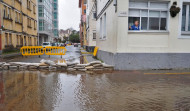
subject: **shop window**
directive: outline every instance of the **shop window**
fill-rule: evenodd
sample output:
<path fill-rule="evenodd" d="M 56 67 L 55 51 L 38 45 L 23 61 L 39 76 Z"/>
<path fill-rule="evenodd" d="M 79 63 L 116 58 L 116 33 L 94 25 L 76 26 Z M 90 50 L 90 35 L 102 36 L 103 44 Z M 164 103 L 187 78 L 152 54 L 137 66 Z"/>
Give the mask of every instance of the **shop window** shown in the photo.
<path fill-rule="evenodd" d="M 134 2 L 134 0 L 129 2 L 129 21 L 128 19 L 129 30 L 133 30 L 138 31 L 142 30 L 145 31 L 151 30 L 158 31 L 167 31 L 168 15 L 168 8 L 169 10 L 168 2 L 149 2 L 151 1 L 145 2 L 140 2 L 136 0 Z"/>
<path fill-rule="evenodd" d="M 182 15 L 182 24 L 181 28 L 182 34 L 190 34 L 190 3 L 185 3 L 183 4 Z"/>

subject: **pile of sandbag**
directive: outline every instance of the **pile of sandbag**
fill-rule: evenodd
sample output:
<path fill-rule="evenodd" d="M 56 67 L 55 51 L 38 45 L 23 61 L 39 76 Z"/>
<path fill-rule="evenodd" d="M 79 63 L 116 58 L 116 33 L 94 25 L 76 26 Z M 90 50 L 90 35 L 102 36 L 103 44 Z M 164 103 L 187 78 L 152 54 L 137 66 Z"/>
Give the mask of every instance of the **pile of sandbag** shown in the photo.
<path fill-rule="evenodd" d="M 67 71 L 97 71 L 114 70 L 114 67 L 106 64 L 99 61 L 94 61 L 87 64 L 70 63 L 56 63 L 50 60 L 44 60 L 44 59 L 39 62 L 41 63 L 32 63 L 16 62 L 12 62 L 8 63 L 4 62 L 0 62 L 0 70 L 44 70 L 55 71 L 59 70 L 64 71 L 62 70 Z"/>

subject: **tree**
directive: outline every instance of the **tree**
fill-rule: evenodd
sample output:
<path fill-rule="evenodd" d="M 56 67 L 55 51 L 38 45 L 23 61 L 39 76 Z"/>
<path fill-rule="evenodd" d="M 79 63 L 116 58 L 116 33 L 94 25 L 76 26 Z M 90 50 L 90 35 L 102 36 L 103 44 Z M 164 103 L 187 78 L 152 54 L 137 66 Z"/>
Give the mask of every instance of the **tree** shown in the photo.
<path fill-rule="evenodd" d="M 80 43 L 79 34 L 79 33 L 74 34 L 76 33 L 72 34 L 71 34 L 69 38 L 70 42 L 75 43 Z"/>

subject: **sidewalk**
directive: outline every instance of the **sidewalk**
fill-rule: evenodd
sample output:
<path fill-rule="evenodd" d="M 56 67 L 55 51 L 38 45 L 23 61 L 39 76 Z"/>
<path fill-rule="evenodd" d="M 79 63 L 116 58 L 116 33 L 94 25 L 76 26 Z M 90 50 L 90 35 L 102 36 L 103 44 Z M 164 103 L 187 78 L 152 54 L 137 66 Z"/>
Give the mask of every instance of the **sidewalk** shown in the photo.
<path fill-rule="evenodd" d="M 19 52 L 15 53 L 5 54 L 0 55 L 0 58 L 7 58 L 19 56 L 21 56 L 23 55 Z"/>
<path fill-rule="evenodd" d="M 84 56 L 85 61 L 88 63 L 94 61 L 100 61 L 94 58 L 93 57 L 93 53 L 92 52 L 88 52 L 84 49 L 82 48 L 80 49 L 82 56 Z"/>

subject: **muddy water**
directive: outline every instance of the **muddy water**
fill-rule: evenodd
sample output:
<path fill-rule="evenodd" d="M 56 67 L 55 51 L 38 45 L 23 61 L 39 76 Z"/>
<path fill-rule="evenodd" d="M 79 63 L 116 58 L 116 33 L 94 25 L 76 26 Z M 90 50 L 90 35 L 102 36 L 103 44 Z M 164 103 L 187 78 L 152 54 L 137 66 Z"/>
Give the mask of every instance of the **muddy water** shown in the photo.
<path fill-rule="evenodd" d="M 3 71 L 5 72 L 0 72 L 0 111 L 190 111 L 190 75 L 165 75 L 151 74 L 147 75 L 142 72 L 135 71 L 121 72 L 114 72 L 110 74 L 79 74 L 74 74 L 63 72 L 37 72 L 33 71 L 31 72 L 27 71 L 23 72 Z"/>

